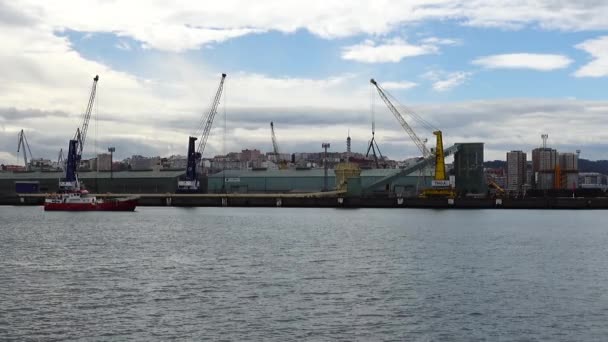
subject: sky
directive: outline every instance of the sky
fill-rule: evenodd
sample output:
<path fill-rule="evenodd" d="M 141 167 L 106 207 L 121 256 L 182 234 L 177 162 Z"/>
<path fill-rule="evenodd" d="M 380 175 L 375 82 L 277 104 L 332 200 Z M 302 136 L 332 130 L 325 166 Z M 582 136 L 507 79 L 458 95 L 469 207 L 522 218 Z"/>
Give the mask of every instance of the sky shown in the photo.
<path fill-rule="evenodd" d="M 375 137 L 383 154 L 398 161 L 421 154 L 369 83 L 372 77 L 399 101 L 404 118 L 431 148 L 434 144 L 432 129 L 412 119 L 412 111 L 443 133 L 445 145 L 461 142 L 485 142 L 485 160 L 504 159 L 508 150 L 530 151 L 541 145 L 541 134 L 549 134 L 548 145 L 566 153 L 581 149 L 581 159 L 608 160 L 608 1 L 600 0 L 402 0 L 341 1 L 319 0 L 211 1 L 0 0 L 0 164 L 23 164 L 16 147 L 19 130 L 24 130 L 34 156 L 56 160 L 60 148 L 66 149 L 86 107 L 94 75 L 100 76 L 84 157 L 116 147 L 115 156 L 186 154 L 188 138 L 209 108 L 222 73 L 228 75 L 204 157 L 249 148 L 272 150 L 269 122 L 273 120 L 281 152 L 320 152 L 322 142 L 330 142 L 332 151 L 345 151 L 347 133 L 352 137 L 354 151 L 365 152 L 375 117 Z"/>

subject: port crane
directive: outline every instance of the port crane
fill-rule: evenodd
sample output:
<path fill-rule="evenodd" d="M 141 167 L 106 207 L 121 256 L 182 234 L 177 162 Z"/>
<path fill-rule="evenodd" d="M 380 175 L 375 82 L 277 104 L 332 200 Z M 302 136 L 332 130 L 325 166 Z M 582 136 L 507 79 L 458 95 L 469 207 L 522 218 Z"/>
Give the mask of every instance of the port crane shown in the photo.
<path fill-rule="evenodd" d="M 200 185 L 197 173 L 197 165 L 202 159 L 206 144 L 211 131 L 212 124 L 215 117 L 222 93 L 226 74 L 223 73 L 218 87 L 210 107 L 205 116 L 202 116 L 196 131 L 189 137 L 188 144 L 187 167 L 185 176 L 183 180 L 178 180 L 178 192 L 198 192 Z M 201 138 L 195 150 L 195 146 L 200 134 Z"/>
<path fill-rule="evenodd" d="M 275 160 L 277 162 L 279 169 L 284 170 L 282 169 L 287 169 L 288 165 L 287 166 L 287 161 L 280 159 L 280 155 L 279 148 L 277 140 L 275 133 L 273 121 L 270 122 L 271 133 L 271 137 L 272 141 Z"/>
<path fill-rule="evenodd" d="M 424 159 L 434 160 L 435 168 L 435 173 L 431 188 L 423 190 L 420 197 L 455 197 L 455 192 L 447 178 L 445 166 L 445 154 L 443 146 L 442 134 L 441 130 L 437 129 L 432 125 L 417 114 L 412 110 L 400 104 L 398 100 L 385 90 L 373 79 L 369 81 L 376 89 L 379 95 L 394 116 L 404 129 L 421 152 Z M 433 133 L 436 137 L 436 148 L 431 152 L 426 146 L 423 140 L 419 138 L 412 128 L 407 122 L 397 107 L 396 104 L 411 117 L 426 127 L 432 129 Z"/>
<path fill-rule="evenodd" d="M 23 128 L 18 135 L 18 140 L 17 153 L 19 153 L 21 149 L 22 150 L 25 168 L 26 171 L 30 171 L 30 165 L 31 161 L 33 158 L 29 144 L 26 137 Z M 28 159 L 28 153 L 29 155 L 29 162 Z"/>
<path fill-rule="evenodd" d="M 59 182 L 59 190 L 68 192 L 80 190 L 80 183 L 78 177 L 77 171 L 81 158 L 87 135 L 89 123 L 96 95 L 97 84 L 99 80 L 99 76 L 97 75 L 93 78 L 93 82 L 87 106 L 81 118 L 82 123 L 80 127 L 78 127 L 74 136 L 69 142 L 67 160 L 65 168 L 65 178 Z"/>

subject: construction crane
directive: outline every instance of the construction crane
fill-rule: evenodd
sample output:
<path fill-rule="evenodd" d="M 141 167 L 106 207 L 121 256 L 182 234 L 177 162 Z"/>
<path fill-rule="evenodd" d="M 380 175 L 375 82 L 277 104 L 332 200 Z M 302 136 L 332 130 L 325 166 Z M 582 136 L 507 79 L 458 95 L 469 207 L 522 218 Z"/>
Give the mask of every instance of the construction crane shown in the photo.
<path fill-rule="evenodd" d="M 93 78 L 93 82 L 87 106 L 81 118 L 82 122 L 81 126 L 77 128 L 74 138 L 69 141 L 67 160 L 65 170 L 65 178 L 59 182 L 59 189 L 62 191 L 80 191 L 80 186 L 77 171 L 82 155 L 83 150 L 86 140 L 89 122 L 94 104 L 99 76 L 97 75 Z"/>
<path fill-rule="evenodd" d="M 178 180 L 178 192 L 198 192 L 200 188 L 200 184 L 197 173 L 197 164 L 201 161 L 216 113 L 222 93 L 226 74 L 223 73 L 218 87 L 210 107 L 205 116 L 202 116 L 198 126 L 194 133 L 189 138 L 188 144 L 187 167 L 185 176 L 183 180 Z M 199 134 L 201 137 L 198 146 L 195 150 L 196 141 Z"/>
<path fill-rule="evenodd" d="M 443 147 L 442 132 L 421 117 L 412 110 L 400 104 L 398 100 L 385 90 L 372 78 L 369 82 L 375 86 L 376 90 L 391 112 L 421 152 L 424 159 L 433 159 L 435 164 L 435 174 L 433 179 L 431 188 L 423 190 L 420 197 L 455 197 L 455 192 L 447 177 L 445 166 L 445 155 Z M 436 147 L 433 153 L 427 148 L 424 141 L 418 137 L 412 128 L 407 122 L 395 104 L 397 104 L 402 110 L 406 111 L 409 116 L 426 127 L 432 129 L 433 133 L 436 137 Z"/>
<path fill-rule="evenodd" d="M 26 171 L 30 171 L 30 163 L 33 158 L 29 144 L 26 137 L 23 128 L 18 135 L 18 140 L 17 153 L 19 153 L 21 149 L 22 150 L 25 168 Z M 29 162 L 28 159 L 28 152 L 29 154 Z"/>
<path fill-rule="evenodd" d="M 287 161 L 280 158 L 280 154 L 278 144 L 275 133 L 274 126 L 273 122 L 271 120 L 270 124 L 271 132 L 271 136 L 273 147 L 274 154 L 275 158 L 275 162 L 277 162 L 279 169 L 283 170 L 288 168 L 288 166 Z"/>

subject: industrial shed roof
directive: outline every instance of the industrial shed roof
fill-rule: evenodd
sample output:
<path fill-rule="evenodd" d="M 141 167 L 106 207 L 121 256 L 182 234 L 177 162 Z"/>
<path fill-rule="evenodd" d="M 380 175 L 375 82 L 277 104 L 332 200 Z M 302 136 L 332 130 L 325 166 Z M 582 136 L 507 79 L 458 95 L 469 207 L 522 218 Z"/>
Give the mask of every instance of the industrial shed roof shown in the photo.
<path fill-rule="evenodd" d="M 250 177 L 288 177 L 292 178 L 297 177 L 324 177 L 324 169 L 313 169 L 299 170 L 289 169 L 287 170 L 262 170 L 258 171 L 244 170 L 225 170 L 209 176 L 211 178 L 232 177 L 241 177 L 245 178 Z M 397 173 L 400 170 L 394 169 L 367 169 L 361 171 L 361 177 L 383 177 Z M 328 169 L 328 176 L 332 177 L 336 174 L 333 169 Z"/>
<path fill-rule="evenodd" d="M 289 169 L 287 170 L 261 170 L 257 171 L 247 170 L 227 170 L 219 172 L 209 176 L 211 178 L 234 177 L 241 177 L 245 178 L 250 177 L 252 178 L 257 177 L 291 177 L 289 178 L 298 177 L 324 177 L 324 169 L 311 169 L 299 170 Z M 332 177 L 335 175 L 333 169 L 328 169 L 328 176 Z"/>

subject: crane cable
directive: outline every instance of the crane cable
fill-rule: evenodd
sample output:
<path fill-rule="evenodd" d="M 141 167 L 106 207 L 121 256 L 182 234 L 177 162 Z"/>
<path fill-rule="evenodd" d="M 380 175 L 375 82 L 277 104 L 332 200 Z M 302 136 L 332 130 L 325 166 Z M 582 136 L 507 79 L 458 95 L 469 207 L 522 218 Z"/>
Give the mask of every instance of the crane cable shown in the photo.
<path fill-rule="evenodd" d="M 379 85 L 378 86 L 393 103 L 397 108 L 402 109 L 401 113 L 409 116 L 417 122 L 424 128 L 433 131 L 439 130 L 438 128 L 428 121 L 423 118 L 418 114 L 411 108 L 402 104 L 402 103 L 391 94 L 387 92 Z"/>

